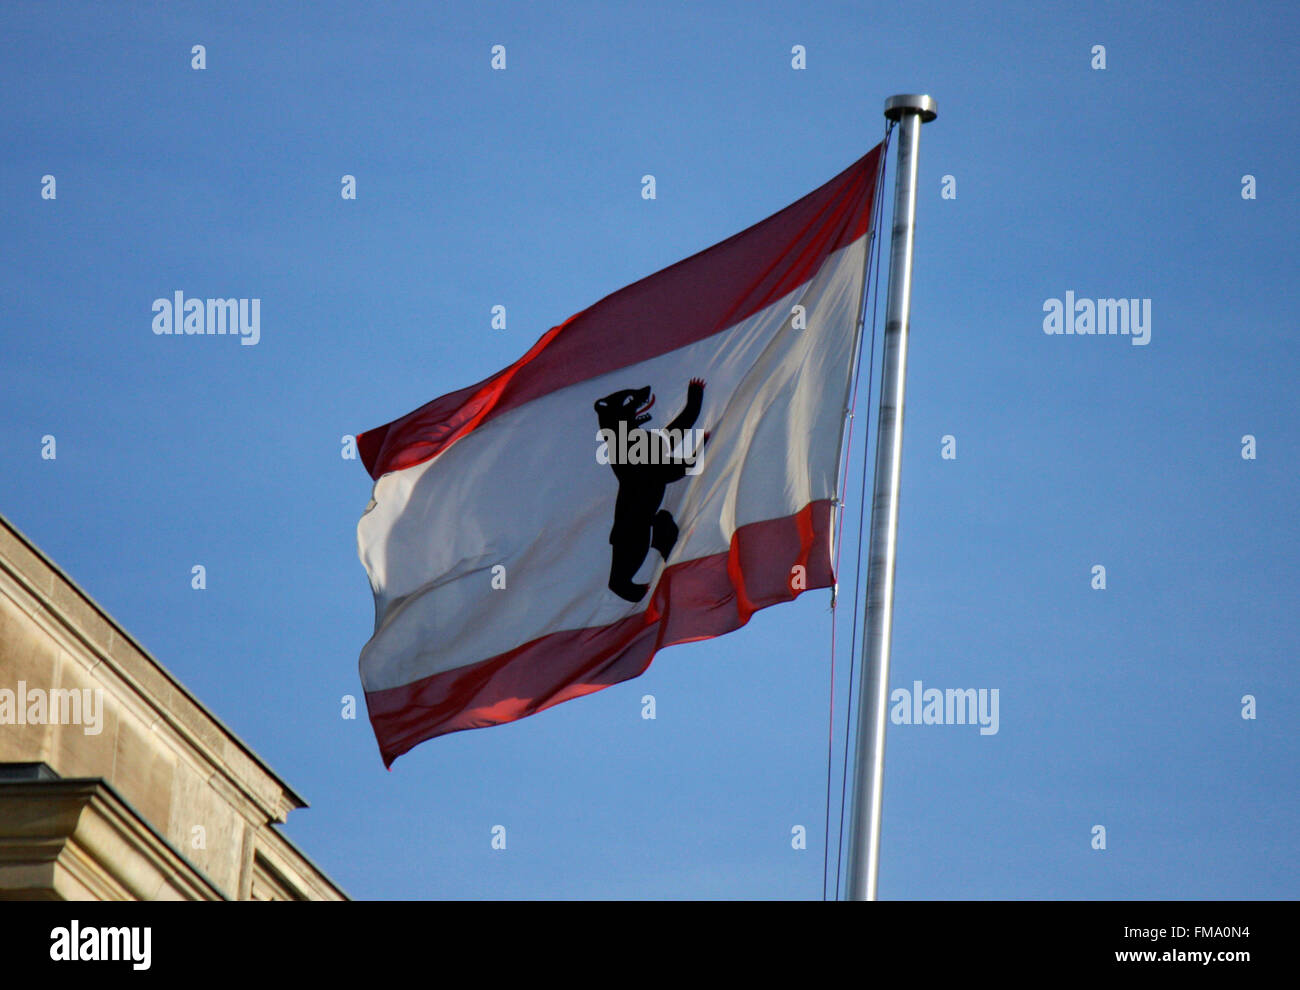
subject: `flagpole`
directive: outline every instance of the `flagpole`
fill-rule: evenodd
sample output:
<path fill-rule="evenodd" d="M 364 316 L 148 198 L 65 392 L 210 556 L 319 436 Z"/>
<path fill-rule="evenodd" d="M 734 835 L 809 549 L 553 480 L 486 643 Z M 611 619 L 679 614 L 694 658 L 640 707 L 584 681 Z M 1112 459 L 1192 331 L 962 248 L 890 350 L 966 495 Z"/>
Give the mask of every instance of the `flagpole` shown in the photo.
<path fill-rule="evenodd" d="M 874 483 L 873 488 L 866 607 L 858 695 L 859 703 L 848 876 L 850 900 L 876 900 L 878 882 L 885 741 L 887 719 L 898 508 L 901 473 L 902 435 L 920 132 L 922 124 L 936 118 L 936 102 L 927 95 L 892 95 L 884 104 L 884 115 L 899 125 L 898 149 Z"/>

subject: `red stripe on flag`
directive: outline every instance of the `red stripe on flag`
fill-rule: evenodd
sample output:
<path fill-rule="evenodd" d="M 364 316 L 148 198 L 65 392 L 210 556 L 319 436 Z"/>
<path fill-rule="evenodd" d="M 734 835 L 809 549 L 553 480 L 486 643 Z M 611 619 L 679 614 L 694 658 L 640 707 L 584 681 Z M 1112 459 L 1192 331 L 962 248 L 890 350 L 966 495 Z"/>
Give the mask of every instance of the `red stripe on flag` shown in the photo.
<path fill-rule="evenodd" d="M 373 478 L 427 461 L 485 420 L 556 390 L 663 354 L 726 330 L 810 280 L 833 252 L 863 237 L 869 227 L 880 156 L 879 145 L 831 181 L 777 213 L 718 244 L 617 291 L 546 332 L 520 360 L 481 382 L 438 398 L 394 422 L 358 435 L 357 446 L 363 463 Z"/>
<path fill-rule="evenodd" d="M 444 734 L 517 720 L 559 703 L 637 677 L 647 669 L 658 649 L 679 643 L 716 637 L 745 625 L 756 610 L 795 599 L 802 589 L 792 588 L 795 565 L 805 567 L 805 589 L 829 587 L 834 581 L 830 557 L 831 501 L 819 499 L 794 515 L 742 526 L 733 534 L 730 551 L 673 565 L 664 571 L 646 611 L 607 626 L 553 633 L 495 657 L 394 688 L 365 693 L 369 714 L 386 766 L 419 743 Z"/>

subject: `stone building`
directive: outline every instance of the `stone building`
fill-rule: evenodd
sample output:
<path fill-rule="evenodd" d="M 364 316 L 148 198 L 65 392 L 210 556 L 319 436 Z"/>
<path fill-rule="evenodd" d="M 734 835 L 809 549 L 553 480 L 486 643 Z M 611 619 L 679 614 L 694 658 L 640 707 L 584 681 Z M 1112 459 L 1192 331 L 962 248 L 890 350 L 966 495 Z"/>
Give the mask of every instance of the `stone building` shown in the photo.
<path fill-rule="evenodd" d="M 343 900 L 347 895 L 275 827 L 306 802 L 85 593 L 4 518 L 0 516 L 0 898 L 86 900 Z"/>

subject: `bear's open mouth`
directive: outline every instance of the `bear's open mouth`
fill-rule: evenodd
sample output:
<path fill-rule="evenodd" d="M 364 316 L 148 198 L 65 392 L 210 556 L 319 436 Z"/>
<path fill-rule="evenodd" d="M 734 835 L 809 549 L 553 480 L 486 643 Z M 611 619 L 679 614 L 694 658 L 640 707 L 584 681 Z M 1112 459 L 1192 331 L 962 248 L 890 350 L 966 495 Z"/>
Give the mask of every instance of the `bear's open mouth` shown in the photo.
<path fill-rule="evenodd" d="M 648 410 L 655 404 L 655 397 L 652 392 L 647 403 L 638 409 L 635 414 L 635 421 L 638 425 L 648 421 L 652 417 L 648 414 Z"/>

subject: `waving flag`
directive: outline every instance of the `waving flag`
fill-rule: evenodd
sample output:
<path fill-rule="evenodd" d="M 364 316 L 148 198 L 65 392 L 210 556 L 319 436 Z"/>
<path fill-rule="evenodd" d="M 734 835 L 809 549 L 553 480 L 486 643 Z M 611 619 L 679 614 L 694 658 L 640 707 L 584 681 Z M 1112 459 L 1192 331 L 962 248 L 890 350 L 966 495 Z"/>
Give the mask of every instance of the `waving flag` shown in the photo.
<path fill-rule="evenodd" d="M 421 741 L 450 732 L 508 722 L 642 674 L 659 648 L 736 630 L 758 609 L 834 583 L 831 561 L 832 510 L 881 149 L 877 147 L 823 186 L 750 229 L 620 290 L 548 331 L 524 356 L 500 372 L 358 437 L 358 450 L 376 485 L 358 528 L 358 547 L 376 598 L 375 632 L 361 653 L 360 670 L 371 721 L 386 765 Z"/>

